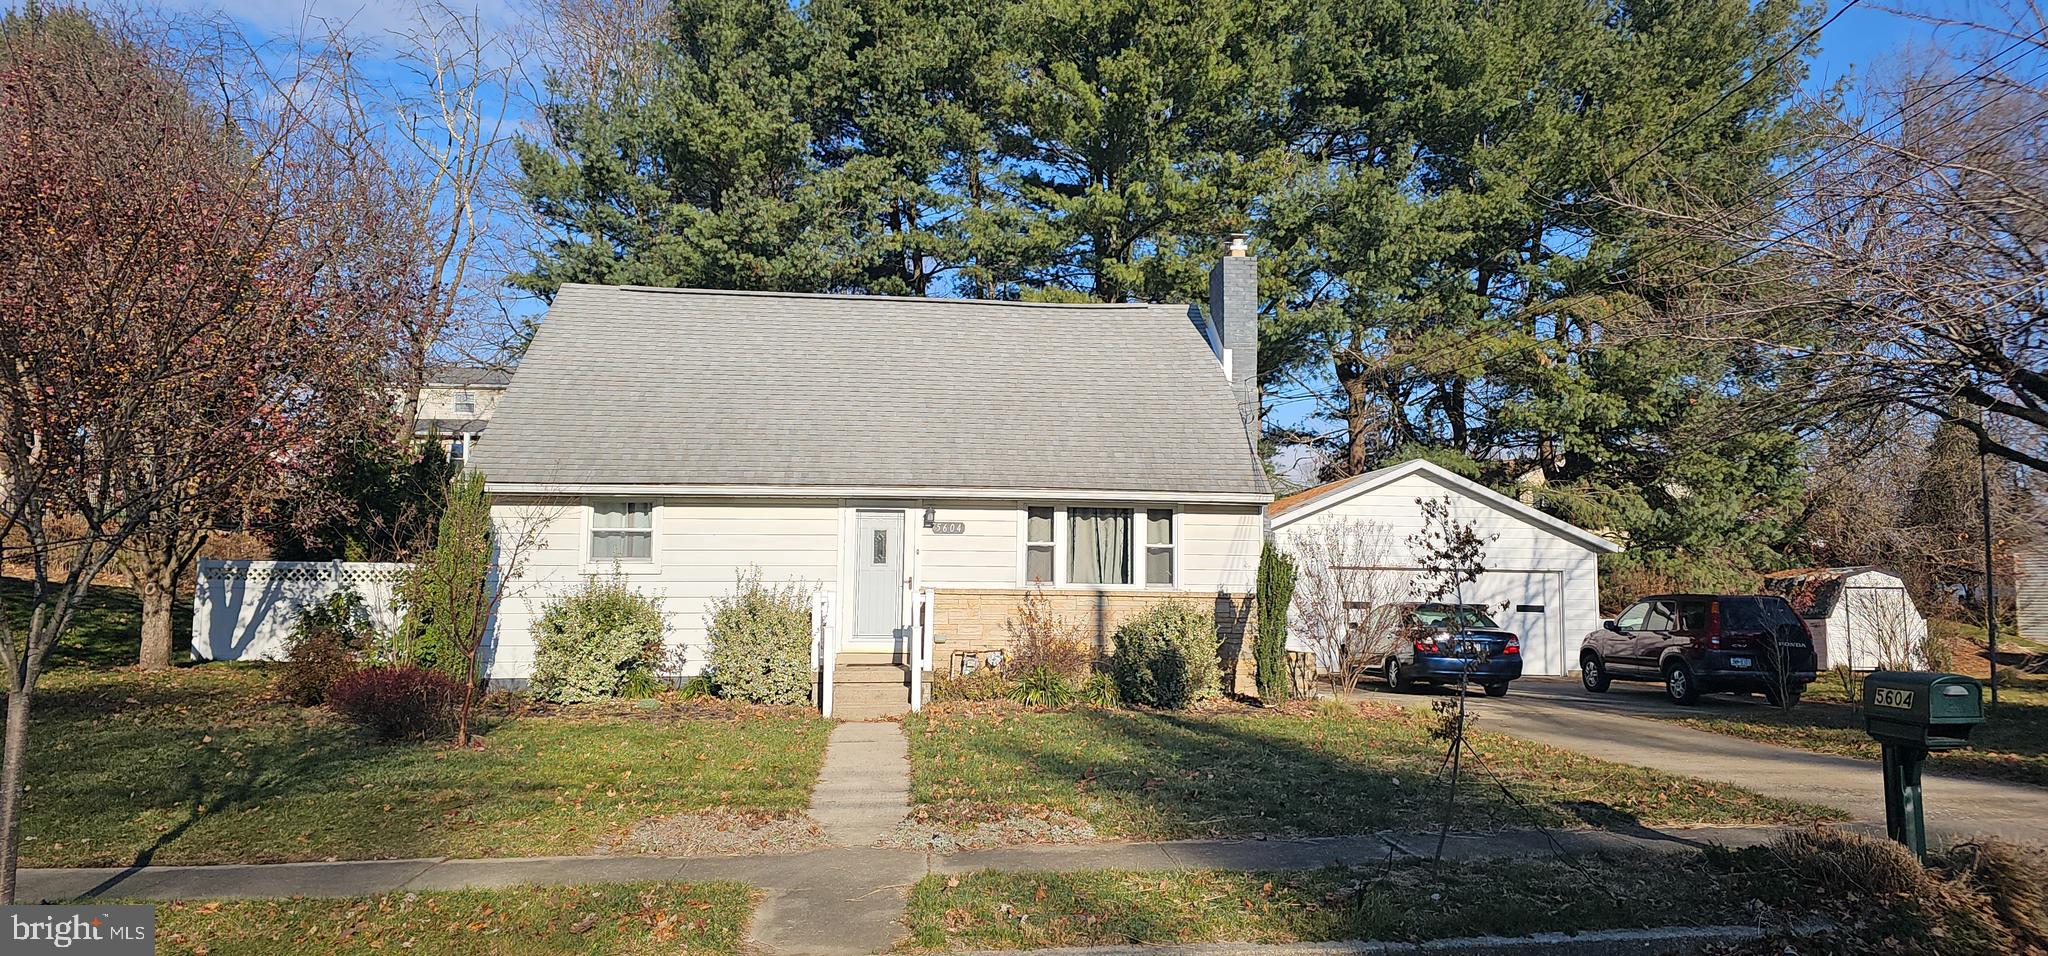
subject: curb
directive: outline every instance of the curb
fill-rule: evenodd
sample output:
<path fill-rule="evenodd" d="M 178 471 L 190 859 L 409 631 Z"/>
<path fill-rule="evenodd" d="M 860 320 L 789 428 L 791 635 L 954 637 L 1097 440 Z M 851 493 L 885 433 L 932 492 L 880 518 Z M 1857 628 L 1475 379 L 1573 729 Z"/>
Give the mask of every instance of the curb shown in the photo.
<path fill-rule="evenodd" d="M 1346 941 L 1284 944 L 1222 943 L 1057 948 L 1020 951 L 1039 956 L 1383 956 L 1456 953 L 1466 956 L 1524 956 L 1537 953 L 1567 956 L 1665 956 L 1696 953 L 1709 944 L 1749 942 L 1781 934 L 1812 936 L 1833 930 L 1832 923 L 1814 922 L 1776 928 L 1732 925 L 1605 930 L 1570 933 L 1544 933 L 1521 937 L 1484 936 L 1413 942 Z M 1017 956 L 1018 950 L 969 952 L 958 956 Z"/>

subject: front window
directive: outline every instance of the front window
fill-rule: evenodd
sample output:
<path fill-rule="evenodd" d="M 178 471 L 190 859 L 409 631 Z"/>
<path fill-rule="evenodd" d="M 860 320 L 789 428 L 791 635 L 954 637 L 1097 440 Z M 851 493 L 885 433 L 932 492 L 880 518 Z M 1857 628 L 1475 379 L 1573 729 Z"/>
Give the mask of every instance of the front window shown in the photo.
<path fill-rule="evenodd" d="M 596 503 L 592 507 L 590 553 L 592 562 L 647 562 L 652 560 L 653 503 L 646 501 L 613 501 Z"/>
<path fill-rule="evenodd" d="M 465 414 L 474 414 L 476 410 L 476 400 L 474 394 L 469 392 L 461 392 L 454 394 L 452 404 L 455 412 Z"/>
<path fill-rule="evenodd" d="M 1133 529 L 1133 512 L 1127 508 L 1068 508 L 1068 584 L 1128 585 L 1132 583 Z"/>
<path fill-rule="evenodd" d="M 1055 550 L 1055 510 L 1051 507 L 1028 507 L 1026 515 L 1026 541 L 1025 574 L 1026 582 L 1034 584 L 1054 584 Z"/>
<path fill-rule="evenodd" d="M 457 463 L 461 463 L 467 456 L 467 443 L 464 435 L 458 435 L 450 437 L 447 448 L 449 461 Z"/>
<path fill-rule="evenodd" d="M 1129 507 L 1029 505 L 1023 508 L 1021 578 L 1024 583 L 1060 586 L 1140 587 L 1169 588 L 1178 585 L 1179 526 L 1177 510 L 1170 507 Z"/>

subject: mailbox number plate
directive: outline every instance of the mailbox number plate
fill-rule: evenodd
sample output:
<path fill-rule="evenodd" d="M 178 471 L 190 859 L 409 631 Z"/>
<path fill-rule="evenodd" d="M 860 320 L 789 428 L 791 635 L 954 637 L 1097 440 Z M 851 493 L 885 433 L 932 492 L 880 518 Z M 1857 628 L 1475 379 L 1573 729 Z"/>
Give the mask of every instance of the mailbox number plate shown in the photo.
<path fill-rule="evenodd" d="M 1874 689 L 1872 704 L 1876 706 L 1897 709 L 1909 710 L 1914 707 L 1915 691 L 1887 688 Z"/>

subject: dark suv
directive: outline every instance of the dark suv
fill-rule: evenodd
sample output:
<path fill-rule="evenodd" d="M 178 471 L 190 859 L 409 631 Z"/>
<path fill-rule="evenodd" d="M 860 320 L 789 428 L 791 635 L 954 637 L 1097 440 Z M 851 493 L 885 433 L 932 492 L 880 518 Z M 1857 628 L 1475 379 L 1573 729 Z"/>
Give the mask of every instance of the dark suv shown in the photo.
<path fill-rule="evenodd" d="M 1637 601 L 1583 640 L 1580 658 L 1583 684 L 1591 692 L 1605 692 L 1612 680 L 1662 680 L 1669 697 L 1683 706 L 1695 704 L 1701 692 L 1762 692 L 1776 706 L 1795 702 L 1816 676 L 1813 641 L 1803 621 L 1783 598 L 1775 596 L 1675 594 L 1653 596 Z"/>

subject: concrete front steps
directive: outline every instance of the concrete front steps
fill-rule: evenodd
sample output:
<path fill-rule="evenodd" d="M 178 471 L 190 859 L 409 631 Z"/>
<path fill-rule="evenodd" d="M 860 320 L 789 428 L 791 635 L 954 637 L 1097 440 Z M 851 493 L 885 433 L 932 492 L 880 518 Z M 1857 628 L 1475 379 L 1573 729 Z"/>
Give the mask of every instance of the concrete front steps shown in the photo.
<path fill-rule="evenodd" d="M 856 660 L 837 662 L 833 676 L 833 716 L 838 720 L 859 721 L 900 715 L 910 711 L 909 668 L 904 665 L 879 661 Z"/>

